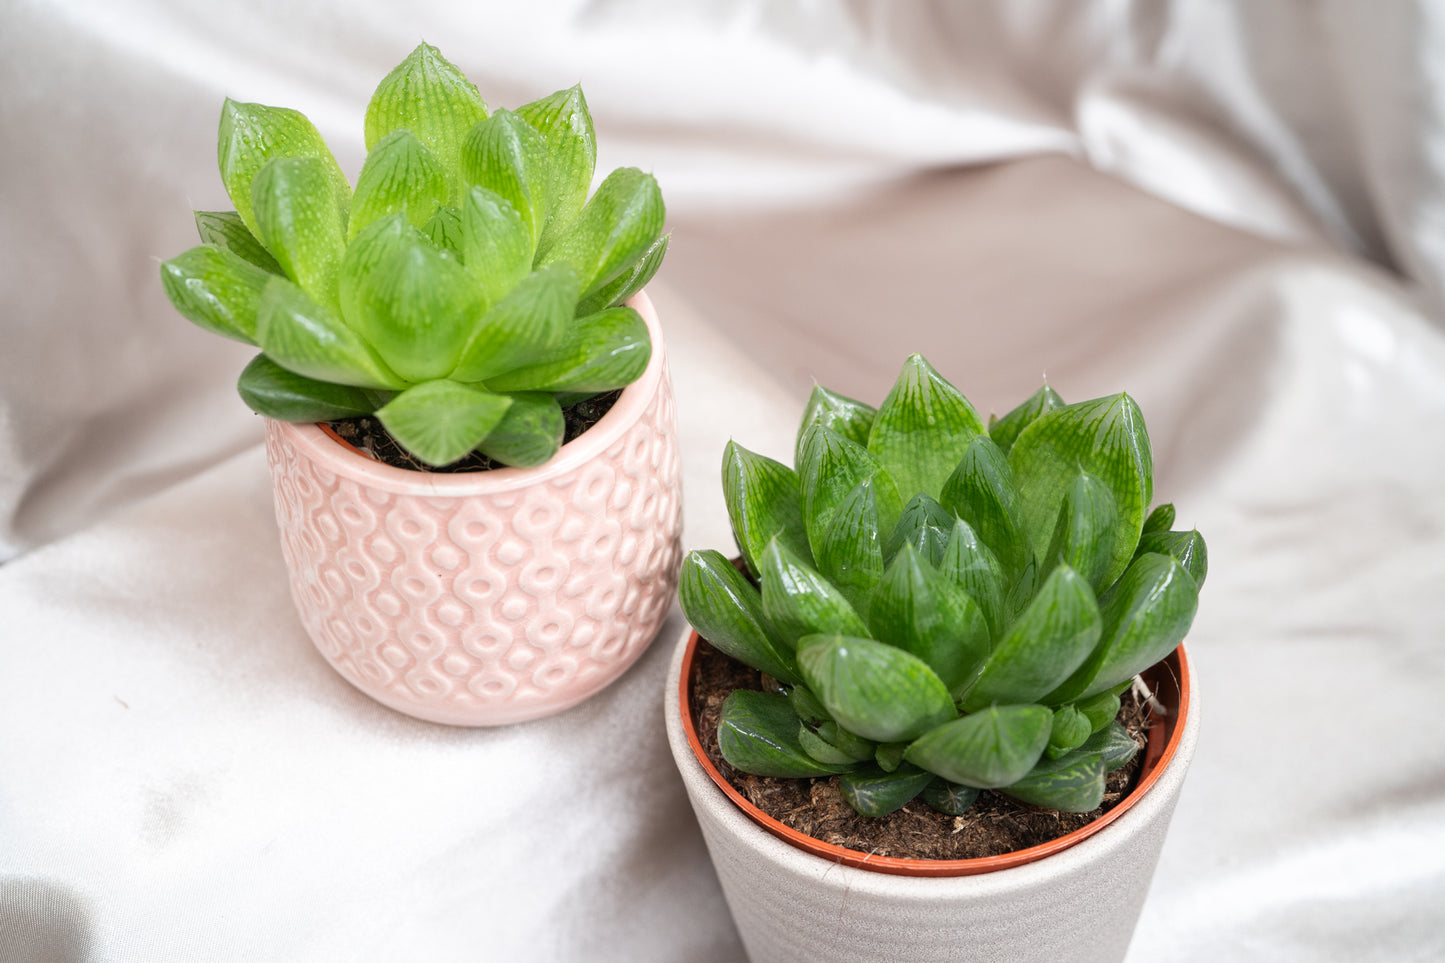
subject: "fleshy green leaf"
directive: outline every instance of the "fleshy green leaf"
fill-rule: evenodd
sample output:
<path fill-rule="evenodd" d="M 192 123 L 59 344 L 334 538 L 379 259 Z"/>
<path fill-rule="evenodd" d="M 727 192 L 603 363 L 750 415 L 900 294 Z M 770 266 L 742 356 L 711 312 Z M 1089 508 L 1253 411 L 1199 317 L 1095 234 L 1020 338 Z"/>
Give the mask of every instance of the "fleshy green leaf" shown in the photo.
<path fill-rule="evenodd" d="M 488 116 L 486 105 L 476 87 L 434 47 L 422 43 L 381 81 L 373 94 L 365 115 L 365 135 L 367 150 L 371 151 L 387 136 L 400 129 L 407 129 L 424 144 L 440 163 L 453 190 L 451 197 L 459 198 L 462 144 L 473 127 Z"/>
<path fill-rule="evenodd" d="M 1049 759 L 1057 759 L 1080 746 L 1092 735 L 1093 731 L 1090 721 L 1086 715 L 1073 706 L 1066 706 L 1055 709 L 1049 744 L 1046 753 Z"/>
<path fill-rule="evenodd" d="M 873 591 L 884 572 L 880 518 L 885 512 L 897 514 L 896 489 L 884 474 L 860 481 L 837 508 L 832 521 L 816 553 L 818 568 L 849 601 L 860 616 L 866 621 Z M 893 503 L 885 510 L 879 506 L 879 483 Z"/>
<path fill-rule="evenodd" d="M 1107 486 L 1090 474 L 1082 472 L 1074 479 L 1065 496 L 1044 565 L 1045 569 L 1061 562 L 1068 565 L 1084 577 L 1097 592 L 1103 589 L 1102 579 L 1112 561 L 1112 544 L 1116 529 L 1117 515 L 1112 495 Z"/>
<path fill-rule="evenodd" d="M 239 215 L 253 235 L 265 240 L 253 212 L 253 181 L 260 169 L 275 157 L 311 157 L 322 162 L 328 184 L 344 219 L 349 204 L 350 186 L 324 141 L 309 120 L 298 111 L 252 103 L 241 103 L 227 99 L 221 113 L 218 142 L 218 162 L 223 183 Z"/>
<path fill-rule="evenodd" d="M 484 188 L 505 199 L 520 216 L 527 228 L 530 248 L 534 251 L 549 210 L 552 172 L 546 141 L 539 132 L 515 113 L 500 108 L 487 119 L 475 125 L 467 137 L 461 153 L 461 172 L 467 185 Z"/>
<path fill-rule="evenodd" d="M 754 775 L 779 778 L 805 778 L 831 775 L 847 771 L 853 766 L 818 762 L 806 753 L 798 739 L 799 720 L 792 710 L 786 697 L 781 695 L 740 689 L 732 692 L 724 702 L 718 726 L 718 744 L 724 759 L 735 768 Z"/>
<path fill-rule="evenodd" d="M 860 445 L 866 447 L 877 412 L 873 407 L 815 384 L 805 408 L 795 444 L 795 464 L 802 464 L 804 443 L 811 428 L 816 425 L 827 428 Z"/>
<path fill-rule="evenodd" d="M 544 361 L 561 346 L 568 333 L 579 289 L 579 280 L 575 272 L 562 265 L 529 274 L 507 294 L 491 307 L 476 325 L 450 378 L 463 382 L 482 381 Z M 496 385 L 497 390 L 527 390 L 530 386 L 519 389 Z"/>
<path fill-rule="evenodd" d="M 965 519 L 1002 565 L 1007 579 L 1017 580 L 1033 556 L 1029 536 L 1020 512 L 1021 499 L 1019 482 L 1002 452 L 987 436 L 979 436 L 969 443 L 942 488 L 941 503 L 956 516 Z M 1052 535 L 1051 527 L 1044 537 Z"/>
<path fill-rule="evenodd" d="M 862 480 L 878 476 L 883 467 L 864 447 L 821 425 L 811 428 L 796 466 L 803 498 L 804 519 L 811 549 L 816 554 L 825 538 L 838 508 Z M 877 487 L 893 486 L 892 479 L 885 474 L 876 483 Z"/>
<path fill-rule="evenodd" d="M 1051 734 L 1052 714 L 1047 708 L 1037 705 L 1007 705 L 990 707 L 928 731 L 910 745 L 905 755 L 909 761 L 952 782 L 979 788 L 996 788 L 1012 784 L 1027 774 L 1043 754 Z"/>
<path fill-rule="evenodd" d="M 230 339 L 253 345 L 257 344 L 256 336 L 257 316 L 263 292 L 273 275 L 228 250 L 202 244 L 160 264 L 162 285 L 171 303 L 181 315 L 204 329 Z"/>
<path fill-rule="evenodd" d="M 419 459 L 434 466 L 450 464 L 468 454 L 501 422 L 512 402 L 511 398 L 442 379 L 416 384 L 400 393 L 376 413 L 383 425 L 399 443 Z"/>
<path fill-rule="evenodd" d="M 545 252 L 572 223 L 582 209 L 591 185 L 596 160 L 596 143 L 592 120 L 580 84 L 519 107 L 516 112 L 543 136 L 552 157 L 551 209 L 543 226 L 538 245 L 538 252 Z"/>
<path fill-rule="evenodd" d="M 783 682 L 797 686 L 802 681 L 792 650 L 774 640 L 766 624 L 759 592 L 718 551 L 691 551 L 683 560 L 678 590 L 682 611 L 691 625 L 719 651 Z M 807 692 L 799 686 L 792 691 L 792 697 L 806 705 Z M 810 711 L 797 713 L 810 720 L 816 718 Z"/>
<path fill-rule="evenodd" d="M 1116 722 L 1111 722 L 1089 738 L 1079 751 L 1098 754 L 1101 758 L 1106 772 L 1114 771 L 1130 762 L 1141 748 L 1122 726 Z"/>
<path fill-rule="evenodd" d="M 800 744 L 811 757 L 821 762 L 847 765 L 872 760 L 875 744 L 855 736 L 840 728 L 834 723 L 826 723 L 817 733 L 801 722 L 798 735 Z M 840 736 L 844 737 L 841 745 L 834 743 Z M 825 727 L 832 739 L 822 735 Z"/>
<path fill-rule="evenodd" d="M 776 537 L 795 555 L 806 560 L 811 557 L 804 522 L 797 475 L 793 470 L 775 460 L 751 451 L 730 440 L 725 449 L 722 465 L 722 485 L 725 502 L 736 541 L 750 571 L 756 575 L 760 572 L 763 555 L 770 541 Z"/>
<path fill-rule="evenodd" d="M 769 542 L 761 560 L 760 578 L 763 613 L 780 642 L 793 647 L 801 637 L 818 634 L 867 635 L 867 627 L 842 594 L 776 537 Z"/>
<path fill-rule="evenodd" d="M 566 328 L 561 342 L 539 362 L 519 367 L 488 379 L 488 384 L 498 391 L 534 390 L 597 393 L 624 387 L 641 376 L 651 358 L 651 340 L 645 323 L 634 309 L 623 306 L 574 320 Z M 543 270 L 565 270 L 562 265 Z"/>
<path fill-rule="evenodd" d="M 990 422 L 989 435 L 996 445 L 1006 454 L 1010 449 L 1022 430 L 1046 412 L 1065 407 L 1064 401 L 1051 387 L 1045 384 L 1027 400 L 1001 418 Z"/>
<path fill-rule="evenodd" d="M 1198 593 L 1197 583 L 1177 561 L 1165 555 L 1151 554 L 1140 556 L 1100 600 L 1102 635 L 1093 655 L 1050 695 L 1048 700 L 1073 701 L 1107 691 L 1164 658 L 1184 639 L 1197 609 Z"/>
<path fill-rule="evenodd" d="M 1198 587 L 1202 587 L 1207 576 L 1208 566 L 1207 548 L 1204 539 L 1196 529 L 1188 532 L 1162 531 L 1149 532 L 1141 537 L 1136 553 L 1136 557 L 1151 553 L 1167 555 L 1179 562 L 1194 579 Z"/>
<path fill-rule="evenodd" d="M 1044 759 L 1029 773 L 1011 785 L 1000 789 L 1004 794 L 1036 806 L 1066 812 L 1089 812 L 1101 806 L 1105 787 L 1105 768 L 1100 754 L 1079 750 L 1056 759 Z"/>
<path fill-rule="evenodd" d="M 1143 534 L 1168 531 L 1174 524 L 1176 515 L 1175 506 L 1171 503 L 1165 503 L 1154 508 L 1144 522 L 1142 529 Z"/>
<path fill-rule="evenodd" d="M 906 361 L 894 387 L 879 409 L 871 430 L 867 447 L 875 454 L 897 482 L 900 492 L 907 498 L 920 491 L 937 498 L 970 440 L 984 432 L 983 424 L 971 404 L 920 355 L 914 354 Z"/>
<path fill-rule="evenodd" d="M 463 255 L 464 233 L 460 212 L 453 207 L 439 207 L 422 228 L 422 233 L 426 235 L 437 250 L 449 252 L 460 261 Z"/>
<path fill-rule="evenodd" d="M 663 262 L 670 240 L 670 234 L 662 236 L 631 266 L 619 274 L 615 279 L 585 298 L 578 305 L 578 314 L 589 314 L 624 302 L 643 289 L 648 282 L 653 278 Z"/>
<path fill-rule="evenodd" d="M 335 305 L 339 270 L 346 245 L 346 213 L 335 193 L 330 190 L 329 172 L 324 161 L 310 157 L 284 157 L 271 160 L 258 171 L 253 181 L 252 201 L 259 237 L 289 277 L 321 303 Z"/>
<path fill-rule="evenodd" d="M 1000 563 L 969 525 L 961 519 L 956 519 L 942 558 L 938 566 L 940 572 L 951 579 L 979 605 L 988 623 L 991 637 L 999 637 L 1006 621 L 1004 611 L 1004 588 L 1006 580 Z"/>
<path fill-rule="evenodd" d="M 1075 703 L 1074 707 L 1084 714 L 1090 725 L 1090 734 L 1099 732 L 1117 717 L 1121 707 L 1121 700 L 1118 694 L 1111 691 L 1104 691 L 1092 697 Z"/>
<path fill-rule="evenodd" d="M 1079 472 L 1086 472 L 1101 480 L 1113 495 L 1117 514 L 1110 563 L 1099 580 L 1102 585 L 1112 584 L 1129 564 L 1141 533 L 1145 509 L 1152 499 L 1152 453 L 1143 417 L 1134 401 L 1125 393 L 1068 406 L 1046 413 L 1024 429 L 1015 442 L 1008 459 L 1020 489 L 1019 514 L 1037 552 L 1047 547 L 1055 526 L 1061 496 Z"/>
<path fill-rule="evenodd" d="M 789 702 L 795 712 L 803 721 L 814 724 L 826 721 L 832 721 L 826 710 L 809 689 L 801 683 L 792 686 L 788 693 Z M 788 655 L 791 664 L 795 666 L 795 662 L 790 649 Z M 774 646 L 776 650 L 781 651 L 782 647 Z"/>
<path fill-rule="evenodd" d="M 291 371 L 318 380 L 365 388 L 400 389 L 406 385 L 372 350 L 361 337 L 330 310 L 318 303 L 297 286 L 283 277 L 272 275 L 266 285 L 257 312 L 257 342 L 272 360 Z"/>
<path fill-rule="evenodd" d="M 486 304 L 493 304 L 503 298 L 531 273 L 532 257 L 532 240 L 527 226 L 518 212 L 506 199 L 484 188 L 472 187 L 464 196 L 462 211 L 462 258 L 467 271 L 484 294 Z M 558 271 L 553 273 L 559 276 L 568 272 Z M 576 281 L 580 293 L 580 277 Z"/>
<path fill-rule="evenodd" d="M 869 624 L 874 638 L 914 654 L 929 665 L 952 693 L 957 693 L 981 665 L 989 650 L 989 629 L 981 609 L 956 583 L 940 573 L 910 545 L 905 545 L 895 558 L 875 591 L 869 611 Z"/>
<path fill-rule="evenodd" d="M 275 259 L 261 244 L 251 232 L 236 211 L 218 212 L 196 211 L 194 217 L 198 233 L 203 244 L 225 249 L 269 273 L 282 274 L 282 269 Z"/>
<path fill-rule="evenodd" d="M 971 712 L 993 703 L 1015 703 L 1034 702 L 1069 678 L 1089 656 L 1101 636 L 1100 613 L 1092 591 L 1081 576 L 1063 564 L 1053 571 L 1028 606 L 1002 638 L 987 661 L 976 685 L 968 692 L 964 708 Z"/>
<path fill-rule="evenodd" d="M 890 743 L 881 743 L 876 746 L 874 757 L 878 766 L 886 772 L 895 772 L 903 763 L 903 758 L 909 742 L 892 742 Z"/>
<path fill-rule="evenodd" d="M 371 393 L 363 389 L 308 378 L 285 369 L 260 353 L 242 370 L 237 387 L 242 399 L 254 411 L 270 418 L 291 422 L 319 422 L 370 414 L 378 407 Z"/>
<path fill-rule="evenodd" d="M 409 382 L 422 382 L 446 377 L 456 368 L 467 340 L 482 313 L 479 294 L 462 267 L 436 249 L 398 213 L 371 223 L 350 245 L 343 263 L 340 296 L 343 313 L 352 327 L 367 340 L 394 371 Z"/>
<path fill-rule="evenodd" d="M 926 493 L 918 493 L 905 505 L 894 528 L 884 543 L 883 552 L 885 560 L 891 562 L 904 545 L 910 545 L 933 565 L 941 561 L 951 532 L 957 519 Z"/>
<path fill-rule="evenodd" d="M 924 790 L 921 795 L 925 803 L 938 812 L 955 816 L 962 815 L 970 809 L 981 793 L 978 788 L 951 783 L 941 778 L 935 778 Z"/>
<path fill-rule="evenodd" d="M 561 408 L 553 395 L 546 393 L 515 393 L 507 396 L 512 402 L 499 422 L 476 447 L 489 458 L 506 465 L 523 468 L 535 467 L 546 463 L 561 447 L 565 430 L 565 419 Z"/>
<path fill-rule="evenodd" d="M 894 647 L 867 638 L 832 635 L 814 635 L 801 638 L 798 649 L 799 666 L 810 688 L 840 725 L 863 737 L 881 742 L 893 742 L 911 739 L 955 717 L 956 712 L 945 685 L 921 659 Z"/>
<path fill-rule="evenodd" d="M 420 229 L 425 228 L 437 210 L 450 200 L 453 190 L 446 168 L 410 130 L 395 130 L 382 138 L 368 154 L 357 181 L 348 228 L 349 237 L 354 238 L 364 228 L 379 218 L 396 213 L 403 214 L 411 225 Z"/>
<path fill-rule="evenodd" d="M 665 208 L 660 190 L 653 176 L 634 168 L 619 168 L 608 175 L 585 206 L 569 231 L 541 256 L 540 263 L 571 263 L 584 275 L 584 297 L 604 288 L 653 246 L 661 234 L 665 219 Z"/>
<path fill-rule="evenodd" d="M 843 797 L 854 810 L 865 816 L 882 817 L 898 810 L 920 794 L 934 779 L 934 774 L 907 765 L 891 773 L 873 767 L 840 775 L 839 784 Z"/>

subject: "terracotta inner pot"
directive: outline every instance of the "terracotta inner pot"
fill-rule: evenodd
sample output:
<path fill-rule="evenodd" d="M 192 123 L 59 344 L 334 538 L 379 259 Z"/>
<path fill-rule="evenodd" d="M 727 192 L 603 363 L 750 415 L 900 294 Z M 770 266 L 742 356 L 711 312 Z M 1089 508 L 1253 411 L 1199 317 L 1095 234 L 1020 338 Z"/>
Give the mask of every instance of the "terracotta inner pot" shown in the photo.
<path fill-rule="evenodd" d="M 1165 711 L 1153 713 L 1141 769 L 1135 786 L 1117 805 L 1089 824 L 1046 843 L 1002 855 L 959 860 L 929 860 L 879 856 L 837 846 L 796 831 L 759 810 L 731 785 L 703 750 L 693 722 L 689 691 L 699 636 L 694 630 L 689 637 L 679 678 L 679 693 L 683 730 L 696 759 L 716 785 L 755 823 L 782 841 L 827 860 L 877 872 L 906 876 L 941 877 L 974 875 L 1002 870 L 1033 862 L 1070 847 L 1107 827 L 1147 794 L 1174 755 L 1182 739 L 1189 708 L 1191 682 L 1188 661 L 1182 644 L 1162 661 L 1141 674 L 1145 682 Z"/>

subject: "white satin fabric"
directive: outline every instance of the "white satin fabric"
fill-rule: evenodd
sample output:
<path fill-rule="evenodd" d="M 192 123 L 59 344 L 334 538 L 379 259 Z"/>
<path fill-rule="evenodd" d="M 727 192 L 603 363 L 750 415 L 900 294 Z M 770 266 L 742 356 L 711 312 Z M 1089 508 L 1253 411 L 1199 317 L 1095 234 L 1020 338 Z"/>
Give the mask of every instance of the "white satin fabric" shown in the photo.
<path fill-rule="evenodd" d="M 175 0 L 8 0 L 0 15 L 0 559 L 0 961 L 739 961 L 743 956 L 664 743 L 660 693 L 677 615 L 641 662 L 604 694 L 557 718 L 495 730 L 458 730 L 412 721 L 353 693 L 311 649 L 289 605 L 256 421 L 230 387 L 249 352 L 190 327 L 163 300 L 155 262 L 195 243 L 188 211 L 228 207 L 214 167 L 215 122 L 222 96 L 300 107 L 315 120 L 353 176 L 361 163 L 360 118 L 374 83 L 422 37 L 438 45 L 504 107 L 582 79 L 598 122 L 604 169 L 629 163 L 655 170 L 669 201 L 674 245 L 653 293 L 667 333 L 684 443 L 687 545 L 728 545 L 716 466 L 727 437 L 783 459 L 812 379 L 861 398 L 880 399 L 906 353 L 921 350 L 983 409 L 1001 413 L 1047 379 L 1070 401 L 1127 388 L 1143 406 L 1155 444 L 1157 492 L 1209 538 L 1212 568 L 1189 645 L 1202 685 L 1204 735 L 1129 957 L 1141 961 L 1445 959 L 1445 723 L 1437 707 L 1444 682 L 1445 344 L 1445 11 L 1430 2 L 832 4 L 639 0 L 464 4 L 440 0 L 213 4 Z"/>

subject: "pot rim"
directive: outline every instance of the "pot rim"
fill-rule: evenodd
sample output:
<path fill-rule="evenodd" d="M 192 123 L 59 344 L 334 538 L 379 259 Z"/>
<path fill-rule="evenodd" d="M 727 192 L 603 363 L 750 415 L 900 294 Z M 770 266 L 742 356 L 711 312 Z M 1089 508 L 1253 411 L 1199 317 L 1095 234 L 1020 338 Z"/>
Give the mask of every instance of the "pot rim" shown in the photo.
<path fill-rule="evenodd" d="M 1114 807 L 1093 822 L 1049 842 L 997 856 L 957 860 L 933 860 L 880 856 L 840 847 L 793 830 L 755 807 L 725 779 L 703 750 L 690 713 L 689 683 L 700 634 L 690 626 L 678 680 L 679 713 L 682 730 L 693 756 L 712 781 L 745 816 L 772 836 L 803 852 L 837 863 L 882 874 L 912 877 L 961 877 L 999 872 L 1032 863 L 1068 849 L 1104 830 L 1145 798 L 1169 767 L 1184 739 L 1191 708 L 1193 682 L 1189 663 L 1182 642 L 1171 654 L 1141 674 L 1157 699 L 1169 710 L 1160 723 L 1149 728 L 1143 767 L 1135 787 Z"/>
<path fill-rule="evenodd" d="M 648 330 L 652 345 L 650 359 L 640 378 L 625 387 L 614 406 L 587 432 L 561 447 L 548 462 L 533 468 L 501 468 L 483 472 L 429 473 L 392 466 L 370 458 L 320 424 L 283 422 L 269 419 L 304 456 L 328 470 L 386 492 L 440 497 L 508 492 L 543 483 L 573 471 L 616 443 L 644 413 L 658 390 L 667 361 L 661 327 L 654 306 L 645 291 L 640 291 L 625 303 L 639 312 Z"/>

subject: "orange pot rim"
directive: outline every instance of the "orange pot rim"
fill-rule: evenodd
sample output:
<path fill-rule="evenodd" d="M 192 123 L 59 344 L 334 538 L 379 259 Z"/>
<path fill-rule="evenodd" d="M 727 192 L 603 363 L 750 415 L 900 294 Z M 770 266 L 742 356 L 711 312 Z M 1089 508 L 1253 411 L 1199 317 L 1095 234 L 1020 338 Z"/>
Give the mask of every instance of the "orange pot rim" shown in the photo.
<path fill-rule="evenodd" d="M 832 862 L 885 874 L 919 877 L 956 877 L 996 872 L 1035 862 L 1071 847 L 1102 831 L 1125 814 L 1151 790 L 1174 757 L 1184 737 L 1185 723 L 1190 711 L 1192 681 L 1188 660 L 1182 644 L 1163 660 L 1141 673 L 1147 685 L 1167 711 L 1156 725 L 1149 727 L 1143 766 L 1136 786 L 1114 807 L 1093 822 L 1049 842 L 997 856 L 957 860 L 934 860 L 879 856 L 834 845 L 794 830 L 758 809 L 727 781 L 703 750 L 691 717 L 689 684 L 700 635 L 693 628 L 686 644 L 678 685 L 683 730 L 694 756 L 711 779 L 744 814 L 768 833 L 794 847 Z"/>

